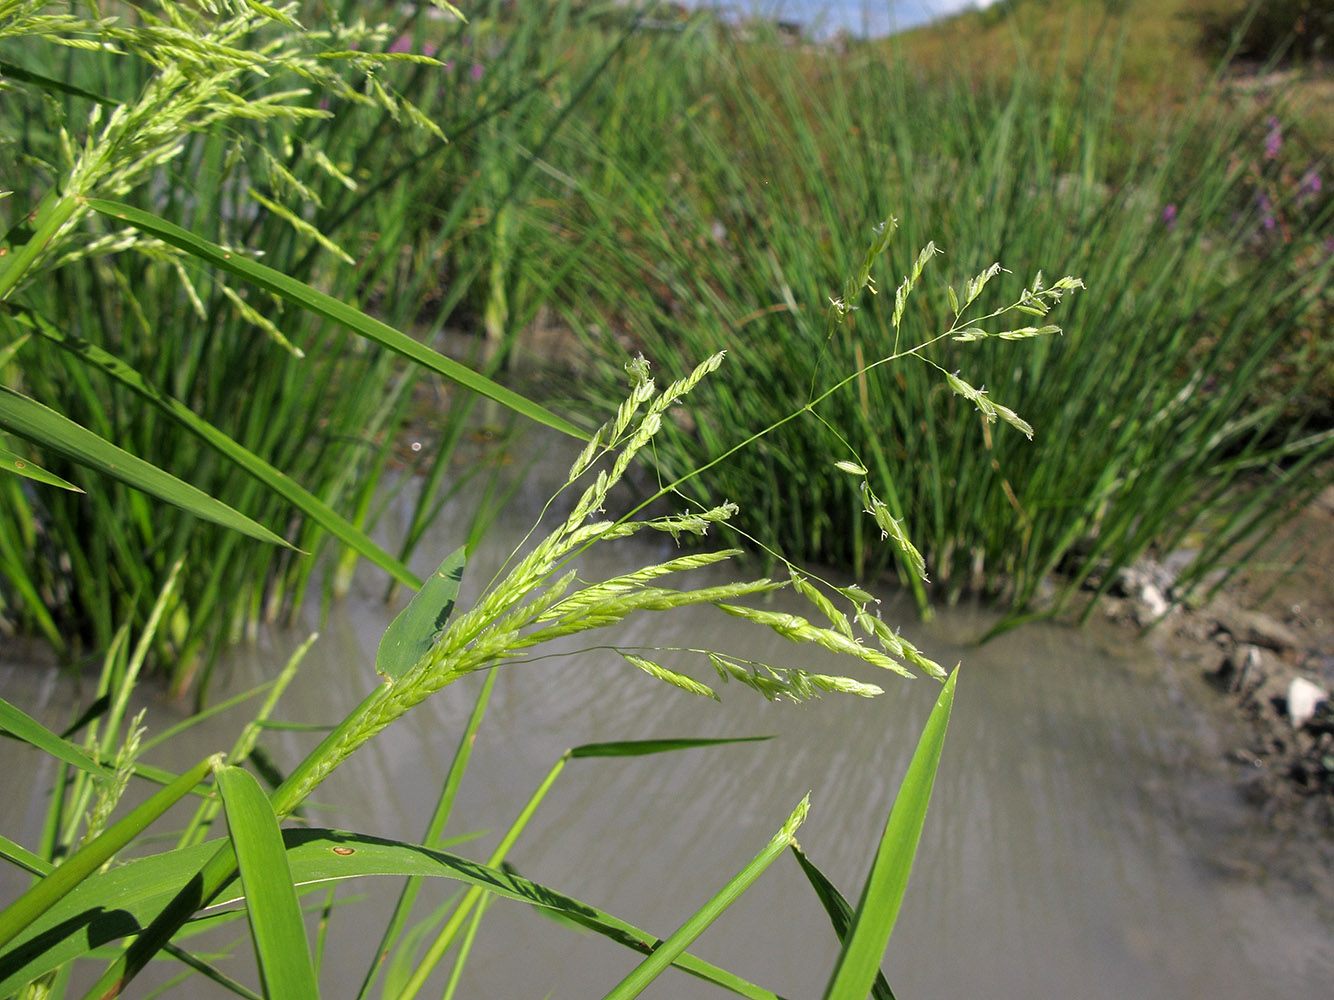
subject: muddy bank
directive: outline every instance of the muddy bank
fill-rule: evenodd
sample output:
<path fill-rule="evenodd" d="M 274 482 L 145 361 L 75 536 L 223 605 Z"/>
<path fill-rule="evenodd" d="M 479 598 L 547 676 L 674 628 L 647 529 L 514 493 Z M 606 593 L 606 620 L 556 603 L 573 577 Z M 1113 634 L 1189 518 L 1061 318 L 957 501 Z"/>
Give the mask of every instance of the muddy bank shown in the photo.
<path fill-rule="evenodd" d="M 1318 866 L 1310 867 L 1309 848 L 1326 864 L 1334 864 L 1334 709 L 1329 701 L 1334 688 L 1334 486 L 1275 535 L 1268 561 L 1250 563 L 1233 577 L 1217 596 L 1199 608 L 1174 610 L 1149 636 L 1150 643 L 1162 652 L 1160 668 L 1168 674 L 1164 679 L 1217 721 L 1219 742 L 1240 792 L 1275 836 L 1271 855 L 1242 861 L 1270 875 L 1291 877 L 1319 891 Z M 1170 572 L 1148 561 L 1126 575 L 1118 596 L 1105 598 L 1102 612 L 1131 632 L 1162 611 L 1162 603 L 1171 596 Z M 1299 842 L 1308 858 L 1304 870 L 1287 863 Z"/>

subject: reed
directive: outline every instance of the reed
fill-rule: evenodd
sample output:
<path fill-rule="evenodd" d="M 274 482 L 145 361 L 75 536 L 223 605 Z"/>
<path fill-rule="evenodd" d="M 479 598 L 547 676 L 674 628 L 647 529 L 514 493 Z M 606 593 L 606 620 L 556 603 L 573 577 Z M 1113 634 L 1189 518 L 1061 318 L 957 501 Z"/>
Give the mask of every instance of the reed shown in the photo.
<path fill-rule="evenodd" d="M 36 630 L 70 660 L 105 649 L 122 623 L 142 625 L 169 568 L 187 557 L 155 662 L 171 665 L 179 691 L 206 677 L 218 649 L 300 606 L 315 580 L 328 597 L 344 590 L 359 553 L 224 460 L 162 408 L 135 401 L 109 373 L 89 365 L 82 343 L 98 346 L 243 448 L 298 483 L 363 534 L 371 533 L 394 485 L 422 474 L 407 539 L 393 557 L 405 564 L 425 523 L 461 479 L 452 463 L 470 408 L 438 388 L 428 402 L 420 370 L 321 317 L 221 281 L 188 256 L 137 241 L 144 254 L 114 253 L 137 243 L 96 222 L 32 269 L 10 269 L 25 306 L 45 316 L 64 339 L 33 335 L 8 359 L 7 382 L 287 536 L 296 548 L 244 547 L 224 529 L 200 525 L 184 510 L 152 513 L 134 490 L 99 482 L 57 456 L 49 468 L 87 493 L 33 492 L 7 482 L 0 504 L 0 629 Z M 119 191 L 207 240 L 250 251 L 293 280 L 338 290 L 394 327 L 413 327 L 418 340 L 439 347 L 443 329 L 483 314 L 531 313 L 545 292 L 506 288 L 508 242 L 523 234 L 496 221 L 525 188 L 525 161 L 512 150 L 540 145 L 559 124 L 548 107 L 575 102 L 579 76 L 552 77 L 550 61 L 580 21 L 561 3 L 501 36 L 494 17 L 465 22 L 428 17 L 429 4 L 392 26 L 327 28 L 307 33 L 305 66 L 324 90 L 312 93 L 299 75 L 263 85 L 257 64 L 233 74 L 237 97 L 211 92 L 153 147 L 104 170 L 97 190 Z M 27 82 L 9 91 L 2 114 L 14 142 L 5 145 L 9 243 L 20 245 L 23 214 L 76 153 L 52 139 L 79 130 L 94 107 L 129 107 L 161 74 L 151 51 L 96 54 L 50 44 L 6 49 L 6 73 Z M 231 28 L 225 44 L 259 46 L 263 25 Z M 512 325 L 503 322 L 488 351 L 491 372 L 502 363 Z M 318 47 L 344 56 L 316 62 Z"/>
<path fill-rule="evenodd" d="M 1152 128 L 1126 121 L 1117 109 L 1116 49 L 1086 61 L 1082 75 L 1041 78 L 1015 65 L 1004 78 L 921 79 L 881 46 L 809 51 L 761 42 L 743 43 L 700 29 L 683 59 L 651 44 L 605 84 L 599 107 L 640 109 L 597 143 L 583 134 L 560 166 L 571 183 L 550 231 L 589 244 L 559 292 L 566 321 L 598 349 L 615 342 L 670 365 L 726 343 L 745 375 L 695 398 L 688 422 L 665 435 L 654 454 L 667 481 L 740 438 L 735 428 L 772 424 L 792 401 L 813 398 L 828 384 L 808 374 L 858 370 L 897 345 L 896 307 L 887 295 L 864 305 L 837 337 L 826 340 L 816 303 L 853 259 L 855 218 L 897 205 L 906 248 L 935 240 L 942 248 L 908 314 L 926 329 L 944 330 L 958 319 L 948 293 L 997 258 L 1063 263 L 1089 283 L 1063 315 L 1071 333 L 1024 347 L 999 338 L 934 343 L 923 356 L 948 372 L 964 365 L 995 398 L 1015 403 L 1041 431 L 1032 441 L 1010 429 L 980 425 L 968 401 L 943 389 L 931 366 L 909 365 L 859 378 L 821 404 L 819 413 L 865 455 L 875 483 L 922 547 L 933 586 L 920 605 L 978 592 L 997 597 L 1018 617 L 1036 607 L 1059 611 L 1094 577 L 1110 583 L 1117 569 L 1150 551 L 1196 552 L 1178 593 L 1232 566 L 1239 546 L 1294 511 L 1328 480 L 1329 345 L 1319 332 L 1328 317 L 1334 206 L 1318 180 L 1326 165 L 1301 145 L 1269 152 L 1284 121 L 1270 108 L 1228 110 L 1210 98 Z M 912 579 L 901 559 L 869 545 L 857 483 L 820 476 L 822 457 L 842 443 L 817 425 L 789 426 L 697 481 L 704 504 L 730 498 L 765 513 L 759 541 L 811 560 Z M 1003 273 L 994 278 L 999 302 L 1016 297 L 1022 278 Z M 1040 603 L 1041 588 L 1059 571 L 1064 584 L 1058 601 Z M 889 251 L 894 275 L 910 274 L 913 258 Z M 611 372 L 594 364 L 589 376 L 608 386 Z M 583 168 L 573 165 L 587 144 L 594 150 Z"/>

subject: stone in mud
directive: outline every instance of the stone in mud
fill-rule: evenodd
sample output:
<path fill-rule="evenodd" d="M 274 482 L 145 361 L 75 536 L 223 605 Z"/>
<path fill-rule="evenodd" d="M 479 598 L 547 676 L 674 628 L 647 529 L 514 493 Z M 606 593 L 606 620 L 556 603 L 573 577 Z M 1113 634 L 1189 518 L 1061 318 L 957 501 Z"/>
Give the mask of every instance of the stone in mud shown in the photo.
<path fill-rule="evenodd" d="M 1287 693 L 1287 709 L 1289 720 L 1294 729 L 1301 729 L 1315 714 L 1318 706 L 1323 702 L 1328 701 L 1329 696 L 1326 691 L 1304 677 L 1294 677 L 1290 682 Z"/>
<path fill-rule="evenodd" d="M 1216 670 L 1206 674 L 1206 678 L 1213 686 L 1226 693 L 1239 694 L 1248 689 L 1257 689 L 1267 676 L 1261 651 L 1259 647 L 1251 645 L 1239 645 L 1228 652 Z"/>
<path fill-rule="evenodd" d="M 1170 578 L 1161 566 L 1148 559 L 1132 566 L 1123 568 L 1118 572 L 1116 580 L 1118 591 L 1134 601 L 1133 615 L 1139 625 L 1146 626 L 1155 622 L 1169 611 L 1171 604 L 1167 596 L 1170 586 Z"/>
<path fill-rule="evenodd" d="M 1280 652 L 1300 646 L 1300 639 L 1294 631 L 1270 615 L 1237 607 L 1229 603 L 1219 602 L 1212 607 L 1212 613 L 1219 626 L 1228 632 L 1238 643 L 1266 647 Z"/>

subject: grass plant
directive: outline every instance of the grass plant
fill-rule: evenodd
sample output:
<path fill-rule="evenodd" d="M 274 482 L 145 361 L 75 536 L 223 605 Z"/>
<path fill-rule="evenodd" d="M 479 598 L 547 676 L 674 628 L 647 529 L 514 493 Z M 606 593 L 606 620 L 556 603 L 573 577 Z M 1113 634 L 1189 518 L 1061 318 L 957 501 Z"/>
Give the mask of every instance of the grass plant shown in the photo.
<path fill-rule="evenodd" d="M 138 932 L 94 986 L 90 995 L 116 996 L 162 948 L 240 995 L 256 995 L 174 941 L 196 913 L 232 887 L 244 897 L 263 996 L 317 996 L 319 988 L 295 885 L 368 874 L 440 875 L 472 884 L 396 996 L 415 996 L 447 948 L 457 943 L 480 891 L 535 903 L 646 954 L 642 963 L 606 996 L 630 998 L 670 967 L 679 966 L 741 996 L 772 997 L 776 994 L 687 954 L 688 945 L 790 846 L 810 806 L 803 799 L 764 850 L 675 933 L 661 940 L 581 902 L 508 874 L 497 866 L 560 771 L 554 769 L 485 866 L 420 845 L 345 832 L 279 828 L 338 765 L 425 698 L 472 672 L 497 670 L 554 640 L 614 627 L 636 611 L 665 612 L 688 605 L 711 604 L 758 627 L 855 657 L 873 666 L 908 675 L 914 666 L 943 681 L 942 692 L 886 828 L 884 843 L 854 916 L 821 874 L 810 876 L 833 913 L 844 947 L 826 995 L 858 996 L 874 981 L 902 896 L 938 763 L 956 681 L 875 616 L 872 596 L 855 588 L 820 588 L 794 570 L 789 581 L 757 580 L 679 590 L 663 586 L 664 578 L 730 559 L 736 549 L 686 554 L 592 584 L 579 579 L 573 564 L 586 549 L 648 531 L 701 534 L 738 513 L 731 503 L 702 513 L 638 519 L 633 510 L 615 520 L 604 515 L 633 459 L 661 432 L 666 415 L 723 364 L 719 353 L 658 391 L 642 359 L 630 364 L 631 393 L 572 463 L 565 488 L 582 490 L 567 514 L 527 551 L 516 550 L 469 610 L 454 607 L 467 560 L 464 549 L 450 555 L 387 632 L 374 665 L 381 682 L 267 796 L 241 763 L 253 751 L 253 726 L 239 738 L 227 765 L 212 757 L 180 777 L 137 772 L 135 762 L 143 736 L 138 719 L 125 719 L 124 707 L 177 582 L 176 573 L 157 597 L 148 627 L 127 660 L 128 626 L 122 626 L 101 678 L 110 708 L 92 715 L 94 730 L 80 747 L 43 728 L 8 703 L 0 703 L 4 728 L 78 768 L 78 775 L 52 799 L 52 813 L 73 821 L 48 847 L 48 857 L 71 851 L 61 866 L 10 841 L 3 844 L 5 857 L 42 877 L 0 915 L 0 992 L 32 983 L 61 992 L 73 960 L 88 956 L 97 943 Z M 701 650 L 724 679 L 735 678 L 767 695 L 804 700 L 822 691 L 873 696 L 881 689 L 856 679 L 744 664 Z M 203 805 L 174 848 L 97 876 L 96 871 L 175 802 L 194 791 L 206 772 L 215 774 L 220 798 Z M 743 601 L 790 583 L 829 624 L 752 607 Z M 130 779 L 169 777 L 167 789 L 105 831 L 100 830 Z M 829 321 L 835 330 L 871 280 L 870 270 L 894 231 L 886 222 Z M 687 693 L 717 697 L 708 685 L 635 652 L 622 651 L 627 663 Z M 667 741 L 579 747 L 567 756 L 634 756 L 700 746 L 702 741 Z M 255 723 L 269 717 L 304 648 L 278 678 Z M 219 800 L 229 828 L 224 840 L 194 843 L 218 813 Z M 433 828 L 449 814 L 450 776 Z M 108 909 L 117 913 L 115 930 L 97 921 Z M 854 641 L 854 623 L 877 648 Z M 391 932 L 379 954 L 400 943 Z M 852 612 L 840 611 L 828 593 L 848 604 Z M 897 545 L 911 548 L 908 540 L 889 530 Z"/>
<path fill-rule="evenodd" d="M 226 501 L 113 443 L 118 409 L 166 415 L 159 434 L 186 432 L 207 443 L 230 474 L 251 480 L 249 497 L 272 495 L 418 591 L 381 642 L 370 693 L 267 793 L 250 770 L 261 770 L 257 743 L 310 643 L 279 672 L 230 751 L 176 774 L 144 766 L 145 720 L 127 709 L 152 652 L 175 627 L 193 560 L 187 547 L 178 551 L 140 622 L 133 604 L 104 610 L 110 634 L 94 703 L 60 736 L 0 698 L 0 727 L 62 762 L 39 851 L 0 837 L 0 857 L 33 875 L 33 887 L 0 911 L 0 995 L 65 996 L 74 962 L 116 951 L 89 996 L 120 996 L 147 962 L 162 952 L 239 996 L 314 997 L 320 989 L 297 886 L 371 874 L 449 879 L 470 886 L 449 920 L 412 925 L 408 897 L 371 963 L 362 996 L 384 958 L 393 955 L 395 996 L 414 996 L 451 945 L 464 960 L 486 897 L 532 902 L 645 954 L 639 966 L 605 995 L 629 998 L 674 966 L 741 996 L 773 998 L 776 994 L 689 954 L 690 943 L 789 847 L 810 806 L 804 798 L 756 857 L 666 939 L 502 869 L 503 856 L 569 759 L 679 751 L 730 740 L 653 740 L 577 747 L 552 769 L 486 865 L 424 845 L 347 832 L 282 826 L 337 767 L 420 702 L 465 675 L 500 669 L 553 641 L 613 628 L 631 614 L 707 604 L 746 622 L 907 677 L 926 672 L 942 686 L 855 911 L 811 862 L 801 861 L 844 946 L 825 995 L 840 998 L 888 990 L 878 968 L 898 911 L 941 753 L 956 680 L 878 618 L 872 595 L 856 587 L 837 588 L 788 566 L 788 577 L 675 589 L 667 578 L 732 559 L 738 549 L 690 552 L 595 582 L 579 579 L 577 561 L 588 549 L 644 532 L 701 535 L 739 514 L 735 503 L 663 516 L 642 515 L 616 491 L 633 463 L 724 361 L 720 350 L 659 391 L 642 356 L 629 363 L 630 391 L 575 460 L 563 489 L 579 497 L 532 532 L 468 609 L 455 606 L 468 559 L 465 544 L 423 583 L 346 518 L 186 403 L 234 389 L 195 345 L 159 369 L 155 298 L 203 302 L 200 287 L 219 289 L 211 309 L 234 309 L 253 345 L 300 360 L 306 352 L 286 309 L 316 316 L 320 336 L 339 326 L 357 339 L 315 342 L 332 360 L 318 371 L 320 392 L 335 392 L 370 344 L 394 356 L 549 425 L 578 434 L 565 420 L 317 288 L 326 271 L 278 270 L 254 259 L 229 227 L 277 215 L 288 233 L 337 254 L 333 236 L 254 186 L 278 177 L 320 206 L 279 141 L 250 136 L 248 165 L 215 191 L 211 209 L 151 190 L 164 169 L 191 169 L 227 152 L 212 129 L 325 117 L 303 88 L 281 90 L 284 71 L 350 100 L 346 79 L 321 59 L 373 75 L 380 59 L 318 45 L 345 37 L 296 33 L 295 10 L 239 2 L 218 9 L 171 6 L 133 12 L 124 22 L 53 15 L 37 3 L 13 5 L 0 29 L 10 40 L 60 42 L 96 61 L 109 49 L 141 56 L 153 69 L 135 96 L 103 101 L 80 83 L 28 71 L 9 75 L 57 96 L 93 102 L 80 130 L 68 107 L 54 112 L 81 139 L 61 142 L 44 184 L 10 194 L 22 200 L 0 261 L 6 353 L 23 389 L 53 397 L 58 410 L 6 385 L 0 426 L 26 443 L 4 453 L 20 502 L 72 482 L 36 468 L 59 456 L 127 486 L 124 515 L 145 536 L 172 507 L 190 516 L 169 531 L 188 540 L 206 520 L 237 535 L 236 552 L 261 544 L 295 551 L 309 529 L 303 519 L 286 526 L 287 540 Z M 874 696 L 881 688 L 855 678 L 773 668 L 700 650 L 701 662 L 768 697 L 806 700 L 823 692 Z M 201 914 L 211 902 L 244 899 L 259 992 L 186 949 L 192 933 L 239 917 Z M 143 539 L 126 535 L 98 477 L 69 509 L 90 520 L 88 550 L 103 566 L 144 557 Z M 827 318 L 832 340 L 874 281 L 872 272 L 896 228 L 883 222 Z M 620 650 L 627 664 L 689 694 L 717 697 L 712 687 L 635 649 Z M 171 806 L 195 795 L 200 803 L 167 850 L 145 836 Z M 899 524 L 864 482 L 863 499 L 877 528 L 905 555 L 916 551 Z M 748 600 L 789 585 L 810 602 L 812 618 L 766 610 Z M 371 76 L 366 86 L 382 111 L 422 121 L 424 114 Z M 1023 421 L 948 372 L 946 380 L 990 420 Z M 468 731 L 427 836 L 443 826 L 468 759 Z M 112 821 L 129 786 L 142 780 L 163 787 L 146 802 Z M 1079 282 L 1069 279 L 1025 293 L 1030 305 L 1056 298 Z M 933 248 L 928 246 L 896 298 L 901 313 Z M 245 422 L 274 439 L 273 414 L 251 409 Z M 61 372 L 79 392 L 57 392 L 51 359 L 75 359 Z M 865 476 L 858 452 L 844 448 L 840 474 Z M 340 184 L 351 177 L 326 154 L 314 163 Z M 131 842 L 150 851 L 130 864 L 108 867 Z M 261 371 L 270 358 L 240 351 L 232 359 Z M 86 383 L 104 375 L 114 384 L 105 399 Z M 849 377 L 921 350 L 905 347 Z M 343 469 L 337 486 L 355 490 L 356 469 Z M 964 291 L 971 305 L 994 268 Z M 8 567 L 21 594 L 30 577 Z M 424 934 L 430 941 L 423 960 L 412 959 Z M 161 202 L 192 227 L 162 217 Z M 469 727 L 482 717 L 488 684 Z M 375 411 L 397 412 L 401 396 Z M 138 194 L 154 211 L 126 202 Z M 784 419 L 809 416 L 811 403 Z"/>
<path fill-rule="evenodd" d="M 73 626 L 105 646 L 97 700 L 63 737 L 1 699 L 0 726 L 63 764 L 37 849 L 0 838 L 0 856 L 34 876 L 33 889 L 0 911 L 0 994 L 66 995 L 74 963 L 114 954 L 89 995 L 118 996 L 148 962 L 164 954 L 241 996 L 317 995 L 319 950 L 304 926 L 303 884 L 378 873 L 409 878 L 359 994 L 414 997 L 452 953 L 456 969 L 497 897 L 533 903 L 642 954 L 642 963 L 605 996 L 630 997 L 673 966 L 744 997 L 777 995 L 689 952 L 692 940 L 795 842 L 807 801 L 775 812 L 776 836 L 676 931 L 662 936 L 512 873 L 504 859 L 570 759 L 702 750 L 701 740 L 659 740 L 576 746 L 552 766 L 485 864 L 440 849 L 489 690 L 460 734 L 459 753 L 420 844 L 288 822 L 336 768 L 432 693 L 579 635 L 617 647 L 627 666 L 702 697 L 718 697 L 696 674 L 711 670 L 768 698 L 875 694 L 879 685 L 698 651 L 698 671 L 663 665 L 653 650 L 616 646 L 615 629 L 629 615 L 706 604 L 759 629 L 857 658 L 865 667 L 928 676 L 942 685 L 855 907 L 807 859 L 797 857 L 843 945 L 825 997 L 891 996 L 879 962 L 892 932 L 929 800 L 957 680 L 893 630 L 861 587 L 835 587 L 787 561 L 836 560 L 864 575 L 893 566 L 926 606 L 926 574 L 944 594 L 1003 589 L 1017 609 L 1057 568 L 1075 587 L 1151 546 L 1183 545 L 1207 531 L 1208 545 L 1186 577 L 1202 577 L 1220 547 L 1254 537 L 1321 479 L 1310 471 L 1333 449 L 1284 400 L 1264 399 L 1265 367 L 1296 356 L 1332 264 L 1319 247 L 1331 223 L 1328 197 L 1303 199 L 1274 153 L 1269 119 L 1183 120 L 1154 145 L 1118 133 L 1113 91 L 1091 70 L 1073 88 L 1020 74 L 973 86 L 928 87 L 871 51 L 807 52 L 770 43 L 738 44 L 696 19 L 680 33 L 629 32 L 583 8 L 556 6 L 548 29 L 510 21 L 498 3 L 467 27 L 420 14 L 397 31 L 353 26 L 294 33 L 296 13 L 240 1 L 212 6 L 161 5 L 120 22 L 53 14 L 36 2 L 3 8 L 4 72 L 36 96 L 5 105 L 25 163 L 38 164 L 4 203 L 1 527 L 6 615 L 63 642 L 70 625 L 51 611 L 86 584 L 88 619 Z M 413 382 L 433 371 L 524 416 L 583 435 L 564 419 L 394 328 L 463 309 L 494 340 L 549 302 L 591 343 L 650 353 L 661 369 L 687 373 L 658 389 L 642 355 L 583 384 L 609 416 L 574 463 L 556 502 L 469 608 L 457 603 L 469 549 L 463 544 L 423 583 L 369 536 L 392 437 L 409 414 Z M 366 698 L 266 793 L 259 750 L 305 646 L 266 690 L 226 758 L 209 758 L 177 774 L 138 761 L 148 738 L 128 701 L 154 649 L 186 661 L 216 636 L 217 619 L 240 627 L 303 597 L 324 533 L 417 591 L 381 642 Z M 731 530 L 763 549 L 781 573 L 712 587 L 673 581 L 742 554 L 738 547 L 690 549 L 604 580 L 579 577 L 580 559 L 589 548 L 655 531 L 696 538 Z M 208 924 L 246 916 L 256 970 L 249 985 L 189 950 L 191 934 Z M 425 879 L 443 876 L 465 887 L 447 914 L 415 915 Z M 995 259 L 1060 262 L 1088 279 L 1053 280 L 1003 270 Z M 155 825 L 172 802 L 199 804 L 164 850 Z M 68 62 L 20 65 L 21 42 L 65 43 Z M 430 484 L 410 538 L 450 484 L 445 457 L 426 476 Z M 646 496 L 626 485 L 633 462 L 654 454 L 660 479 Z M 801 594 L 809 615 L 777 614 L 760 599 L 780 586 Z M 122 795 L 140 782 L 161 786 L 148 805 L 119 814 Z M 142 60 L 133 86 L 112 70 L 110 44 Z M 1289 392 L 1311 385 L 1325 345 L 1285 382 Z M 200 917 L 211 902 L 245 900 L 237 916 Z M 395 115 L 422 130 L 395 146 Z M 129 842 L 145 857 L 106 868 Z M 88 491 L 60 507 L 60 482 Z"/>
<path fill-rule="evenodd" d="M 873 483 L 922 548 L 937 600 L 978 592 L 1002 597 L 1018 619 L 1057 570 L 1069 583 L 1052 610 L 1149 550 L 1197 552 L 1180 589 L 1202 580 L 1322 486 L 1334 447 L 1320 400 L 1329 387 L 1328 294 L 1334 205 L 1318 181 L 1328 167 L 1308 146 L 1271 152 L 1266 128 L 1282 127 L 1272 110 L 1227 113 L 1204 101 L 1152 129 L 1129 132 L 1117 106 L 1116 50 L 1085 61 L 1083 75 L 1043 78 L 1012 65 L 1004 78 L 919 79 L 912 66 L 875 46 L 807 51 L 699 32 L 689 58 L 654 61 L 660 50 L 645 42 L 637 64 L 606 80 L 600 107 L 642 109 L 601 141 L 579 134 L 571 159 L 593 146 L 590 167 L 562 161 L 562 177 L 576 178 L 551 223 L 551 240 L 586 239 L 590 246 L 559 292 L 566 321 L 596 345 L 619 343 L 671 364 L 727 343 L 746 374 L 694 397 L 688 421 L 665 434 L 654 452 L 667 482 L 740 439 L 738 428 L 773 424 L 791 399 L 821 399 L 830 377 L 897 350 L 900 306 L 886 297 L 867 303 L 835 337 L 827 338 L 814 303 L 847 267 L 856 248 L 842 240 L 859 214 L 902 205 L 903 246 L 943 246 L 906 315 L 933 330 L 959 325 L 958 291 L 996 257 L 1064 261 L 1090 284 L 1063 315 L 1073 332 L 1023 347 L 995 334 L 966 346 L 949 337 L 925 348 L 923 364 L 864 374 L 820 403 L 819 412 L 840 434 L 792 424 L 699 480 L 706 505 L 728 497 L 765 512 L 760 542 L 821 562 L 914 578 L 901 559 L 869 545 L 858 483 L 820 476 L 824 456 L 847 442 L 866 457 Z M 976 382 L 1044 428 L 1032 441 L 1012 429 L 978 424 L 970 400 L 943 388 L 936 369 L 955 371 L 965 354 Z M 993 278 L 999 295 L 1017 302 L 1021 279 L 1003 272 Z M 890 252 L 895 274 L 914 274 L 914 259 Z"/>
<path fill-rule="evenodd" d="M 528 167 L 487 147 L 540 147 L 560 121 L 547 108 L 576 103 L 581 77 L 557 74 L 563 39 L 579 25 L 567 4 L 556 4 L 500 38 L 494 21 L 429 18 L 430 4 L 392 26 L 359 23 L 357 5 L 345 5 L 345 25 L 305 32 L 296 42 L 266 39 L 267 21 L 242 3 L 216 22 L 206 48 L 178 53 L 209 80 L 172 76 L 163 39 L 191 29 L 123 9 L 122 25 L 46 15 L 38 3 L 7 13 L 0 68 L 10 83 L 4 110 L 8 226 L 5 295 L 45 321 L 8 319 L 6 381 L 287 536 L 295 548 L 244 547 L 227 530 L 210 531 L 185 512 L 152 512 L 135 491 L 98 483 L 58 456 L 51 467 L 87 495 L 35 492 L 8 480 L 0 501 L 0 630 L 37 630 L 68 658 L 106 648 L 121 622 L 142 623 L 169 568 L 188 556 L 168 628 L 157 632 L 161 662 L 174 664 L 178 691 L 205 675 L 217 648 L 300 606 L 321 560 L 305 558 L 331 549 L 330 524 L 244 474 L 179 418 L 185 411 L 305 490 L 321 506 L 364 537 L 376 523 L 399 463 L 424 473 L 414 528 L 403 548 L 378 560 L 401 585 L 418 582 L 403 566 L 431 511 L 460 483 L 452 462 L 470 407 L 437 389 L 438 418 L 417 452 L 396 453 L 421 410 L 422 370 L 321 315 L 283 303 L 274 291 L 221 281 L 193 252 L 120 228 L 115 217 L 85 215 L 88 195 L 125 197 L 243 259 L 250 254 L 294 281 L 355 291 L 353 300 L 393 327 L 415 326 L 420 342 L 438 347 L 444 326 L 498 298 L 522 318 L 542 293 L 505 289 L 493 216 L 520 195 Z M 355 561 L 372 551 L 344 533 L 328 554 L 325 591 L 344 589 Z M 181 108 L 146 140 L 127 146 L 138 115 L 170 99 Z M 22 215 L 39 203 L 56 235 L 53 247 L 33 238 Z M 100 37 L 119 52 L 72 49 Z M 490 353 L 493 374 L 507 346 L 497 339 Z M 12 39 L 35 37 L 43 44 L 20 49 Z M 287 77 L 267 74 L 269 64 L 287 65 Z M 58 178 L 75 184 L 56 199 Z M 139 389 L 116 374 L 137 372 Z M 21 34 L 35 23 L 46 35 Z"/>

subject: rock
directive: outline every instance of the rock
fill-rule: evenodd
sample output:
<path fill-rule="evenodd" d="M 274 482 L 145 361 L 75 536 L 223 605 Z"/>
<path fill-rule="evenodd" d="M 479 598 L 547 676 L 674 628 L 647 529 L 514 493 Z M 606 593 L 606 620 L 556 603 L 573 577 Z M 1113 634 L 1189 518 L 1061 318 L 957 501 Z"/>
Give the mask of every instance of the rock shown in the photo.
<path fill-rule="evenodd" d="M 1318 496 L 1315 501 L 1315 506 L 1324 510 L 1330 513 L 1334 513 L 1334 484 L 1326 487 Z"/>
<path fill-rule="evenodd" d="M 1170 610 L 1171 603 L 1167 596 L 1171 582 L 1169 574 L 1158 564 L 1148 559 L 1118 571 L 1116 581 L 1119 592 L 1135 601 L 1134 618 L 1139 625 L 1146 626 L 1155 622 Z"/>
<path fill-rule="evenodd" d="M 1294 677 L 1289 684 L 1287 695 L 1287 708 L 1289 720 L 1295 729 L 1301 729 L 1315 714 L 1317 707 L 1321 702 L 1328 701 L 1328 693 L 1315 684 L 1303 677 Z"/>
<path fill-rule="evenodd" d="M 1241 645 L 1229 652 L 1215 671 L 1206 674 L 1206 680 L 1221 691 L 1236 694 L 1248 688 L 1258 688 L 1266 677 L 1260 648 L 1252 645 Z"/>
<path fill-rule="evenodd" d="M 1212 608 L 1213 613 L 1220 626 L 1233 636 L 1238 643 L 1260 646 L 1279 651 L 1289 650 L 1298 647 L 1302 641 L 1294 631 L 1270 615 L 1224 604 Z"/>
<path fill-rule="evenodd" d="M 1190 548 L 1176 549 L 1167 555 L 1162 561 L 1162 566 L 1173 586 L 1182 573 L 1198 558 L 1199 550 Z"/>

